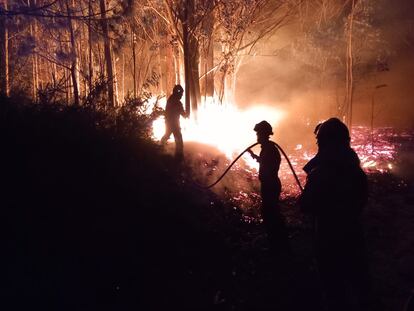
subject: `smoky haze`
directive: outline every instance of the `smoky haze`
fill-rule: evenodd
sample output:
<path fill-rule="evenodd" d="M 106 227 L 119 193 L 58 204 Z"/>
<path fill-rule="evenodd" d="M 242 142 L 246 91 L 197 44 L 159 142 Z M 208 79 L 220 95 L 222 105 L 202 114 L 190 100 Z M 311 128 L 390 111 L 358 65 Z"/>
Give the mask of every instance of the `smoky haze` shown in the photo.
<path fill-rule="evenodd" d="M 306 76 L 305 69 L 301 66 L 292 62 L 286 62 L 277 57 L 258 56 L 253 58 L 240 68 L 236 93 L 236 100 L 238 105 L 242 107 L 248 107 L 253 104 L 269 105 L 282 110 L 285 114 L 284 118 L 279 123 L 275 124 L 272 120 L 268 120 L 274 128 L 274 138 L 284 146 L 293 147 L 299 144 L 314 144 L 313 128 L 319 121 L 325 119 L 334 113 L 334 106 L 335 98 L 331 98 L 334 94 L 321 91 L 316 82 Z M 326 98 L 322 101 L 321 102 L 321 98 Z"/>
<path fill-rule="evenodd" d="M 323 80 L 319 71 L 303 60 L 303 55 L 294 53 L 291 45 L 302 37 L 295 24 L 279 32 L 264 44 L 264 49 L 256 55 L 243 56 L 242 64 L 237 72 L 236 103 L 241 107 L 259 104 L 274 106 L 286 112 L 286 117 L 276 128 L 276 136 L 286 143 L 308 143 L 314 126 L 321 120 L 334 116 L 339 116 L 337 108 L 344 101 L 345 87 L 345 74 L 341 68 L 333 68 L 334 64 L 328 64 L 328 74 Z M 364 65 L 374 67 L 367 73 L 355 80 L 353 104 L 353 125 L 361 125 L 370 126 L 373 118 L 374 127 L 414 128 L 414 1 L 402 0 L 400 1 L 381 1 L 373 23 L 375 31 L 381 34 L 381 42 L 376 45 L 374 50 L 369 50 L 364 53 Z M 378 70 L 378 49 L 386 51 L 386 58 L 379 61 L 384 63 L 384 67 Z M 337 58 L 344 58 L 345 50 L 337 49 Z M 354 57 L 359 57 L 357 52 Z"/>

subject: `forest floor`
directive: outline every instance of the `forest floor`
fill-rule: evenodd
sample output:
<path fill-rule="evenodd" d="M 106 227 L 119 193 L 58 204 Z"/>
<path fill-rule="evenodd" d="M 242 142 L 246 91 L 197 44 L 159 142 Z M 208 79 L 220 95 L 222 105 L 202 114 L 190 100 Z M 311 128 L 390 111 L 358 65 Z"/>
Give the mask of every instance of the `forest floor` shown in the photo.
<path fill-rule="evenodd" d="M 3 310 L 51 309 L 58 310 L 324 310 L 324 303 L 313 257 L 310 221 L 295 207 L 295 198 L 287 195 L 282 201 L 282 211 L 288 222 L 290 239 L 294 254 L 292 258 L 276 258 L 269 252 L 266 236 L 257 211 L 259 197 L 256 191 L 237 191 L 232 180 L 216 192 L 203 189 L 194 182 L 195 168 L 216 169 L 190 147 L 184 163 L 178 163 L 149 139 L 122 135 L 112 129 L 96 130 L 97 120 L 76 110 L 16 107 L 2 104 L 0 110 L 2 151 L 0 157 L 2 169 L 1 219 L 5 221 L 2 248 L 4 275 L 1 292 Z M 371 186 L 370 199 L 363 217 L 370 267 L 374 282 L 374 295 L 384 311 L 400 311 L 414 287 L 414 184 L 412 165 L 405 157 L 400 162 L 402 169 L 398 174 L 373 172 L 368 175 Z M 232 175 L 253 183 L 252 176 L 237 168 Z M 413 154 L 412 140 L 407 141 L 401 154 Z"/>

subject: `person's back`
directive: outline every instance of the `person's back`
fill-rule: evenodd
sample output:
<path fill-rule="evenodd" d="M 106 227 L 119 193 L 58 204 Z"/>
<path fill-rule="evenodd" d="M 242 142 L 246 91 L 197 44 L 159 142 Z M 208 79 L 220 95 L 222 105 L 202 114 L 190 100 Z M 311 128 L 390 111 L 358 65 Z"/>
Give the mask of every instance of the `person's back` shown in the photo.
<path fill-rule="evenodd" d="M 341 222 L 354 219 L 359 216 L 362 209 L 367 199 L 367 179 L 365 174 L 360 167 L 358 158 L 354 151 L 350 148 L 335 149 L 327 150 L 318 154 L 318 164 L 309 172 L 308 177 L 307 186 L 302 196 L 302 206 L 304 210 L 308 210 L 322 222 L 326 218 L 330 220 L 336 219 Z"/>
<path fill-rule="evenodd" d="M 180 126 L 179 122 L 180 116 L 184 114 L 184 110 L 181 102 L 179 97 L 175 94 L 173 94 L 168 98 L 165 111 L 165 118 L 167 123 L 171 126 L 179 127 Z"/>
<path fill-rule="evenodd" d="M 361 305 L 365 305 L 369 294 L 369 280 L 366 262 L 364 240 L 360 217 L 368 195 L 366 174 L 361 170 L 359 158 L 349 145 L 349 134 L 345 126 L 338 120 L 330 119 L 328 125 L 332 124 L 345 127 L 343 138 L 333 130 L 334 135 L 327 140 L 323 132 L 318 138 L 319 152 L 307 167 L 308 177 L 306 185 L 300 200 L 302 210 L 313 215 L 316 221 L 315 242 L 317 261 L 323 284 L 327 293 L 330 310 L 353 310 L 350 304 L 352 299 L 347 293 L 351 290 Z M 329 133 L 330 129 L 326 126 L 325 130 Z"/>
<path fill-rule="evenodd" d="M 161 139 L 161 144 L 165 145 L 172 133 L 174 136 L 176 147 L 175 154 L 176 158 L 181 159 L 183 158 L 183 140 L 180 125 L 180 116 L 188 117 L 188 114 L 184 110 L 183 106 L 180 100 L 182 97 L 184 91 L 181 85 L 175 85 L 173 89 L 172 95 L 168 98 L 165 111 L 165 124 L 166 130 L 164 135 Z"/>
<path fill-rule="evenodd" d="M 281 160 L 281 156 L 274 143 L 270 141 L 267 141 L 261 144 L 261 151 L 259 157 L 260 157 L 259 178 L 260 182 L 275 182 L 278 178 L 278 173 L 280 165 Z"/>

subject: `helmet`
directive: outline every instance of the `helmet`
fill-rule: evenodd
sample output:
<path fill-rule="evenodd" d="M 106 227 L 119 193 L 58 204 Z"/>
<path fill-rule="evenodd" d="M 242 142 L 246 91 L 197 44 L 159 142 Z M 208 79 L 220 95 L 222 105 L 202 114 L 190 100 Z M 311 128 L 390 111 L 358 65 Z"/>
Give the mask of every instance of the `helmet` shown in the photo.
<path fill-rule="evenodd" d="M 331 118 L 326 121 L 320 124 L 315 128 L 315 132 L 318 143 L 319 146 L 334 145 L 344 145 L 349 146 L 350 140 L 350 136 L 349 131 L 346 125 L 337 118 Z"/>
<path fill-rule="evenodd" d="M 261 121 L 261 122 L 255 125 L 254 130 L 255 131 L 264 135 L 268 135 L 267 136 L 273 135 L 272 126 L 266 121 Z"/>
<path fill-rule="evenodd" d="M 182 94 L 184 90 L 182 86 L 178 84 L 174 86 L 173 90 L 173 94 L 180 94 L 180 95 Z"/>

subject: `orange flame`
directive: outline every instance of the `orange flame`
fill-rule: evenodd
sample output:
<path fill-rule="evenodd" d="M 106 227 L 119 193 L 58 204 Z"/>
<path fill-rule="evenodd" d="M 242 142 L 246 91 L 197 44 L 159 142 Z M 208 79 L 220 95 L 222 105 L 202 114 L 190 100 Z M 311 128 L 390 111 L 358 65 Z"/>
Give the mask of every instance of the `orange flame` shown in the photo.
<path fill-rule="evenodd" d="M 199 108 L 196 119 L 193 114 L 190 119 L 181 119 L 182 132 L 184 141 L 193 141 L 203 143 L 217 148 L 223 152 L 229 160 L 233 159 L 248 146 L 256 141 L 256 136 L 253 130 L 254 125 L 262 120 L 266 120 L 274 126 L 278 125 L 280 121 L 286 117 L 287 113 L 274 107 L 257 104 L 243 110 L 237 108 L 234 104 L 228 103 L 221 104 L 212 98 L 207 98 Z M 368 127 L 356 126 L 352 128 L 352 147 L 357 153 L 361 161 L 361 166 L 368 172 L 386 172 L 395 169 L 395 161 L 396 145 L 388 138 L 394 135 L 388 128 L 378 129 L 372 134 Z M 304 148 L 301 142 L 297 142 L 296 147 L 289 151 L 289 157 L 303 185 L 306 177 L 301 169 L 315 154 L 316 150 L 311 151 Z M 298 195 L 298 190 L 286 161 L 282 161 L 279 176 L 282 180 L 284 195 Z M 159 141 L 165 131 L 164 117 L 161 117 L 153 122 L 153 138 Z M 246 153 L 242 158 L 251 169 L 258 169 L 258 163 Z M 166 103 L 165 98 L 159 105 L 163 109 Z"/>
<path fill-rule="evenodd" d="M 253 130 L 254 125 L 262 120 L 266 120 L 273 125 L 277 125 L 280 120 L 285 116 L 284 112 L 273 107 L 257 104 L 243 110 L 238 109 L 234 104 L 226 103 L 221 104 L 216 100 L 210 97 L 201 104 L 198 109 L 197 117 L 195 118 L 194 114 L 188 119 L 181 118 L 181 124 L 183 137 L 184 141 L 194 141 L 203 143 L 218 148 L 230 159 L 234 158 L 248 146 L 256 141 L 256 136 Z M 153 135 L 155 139 L 159 140 L 165 132 L 165 128 L 164 117 L 154 120 L 153 127 Z M 250 167 L 257 168 L 257 163 L 249 156 L 242 157 Z M 160 105 L 163 109 L 165 106 L 165 100 Z"/>

